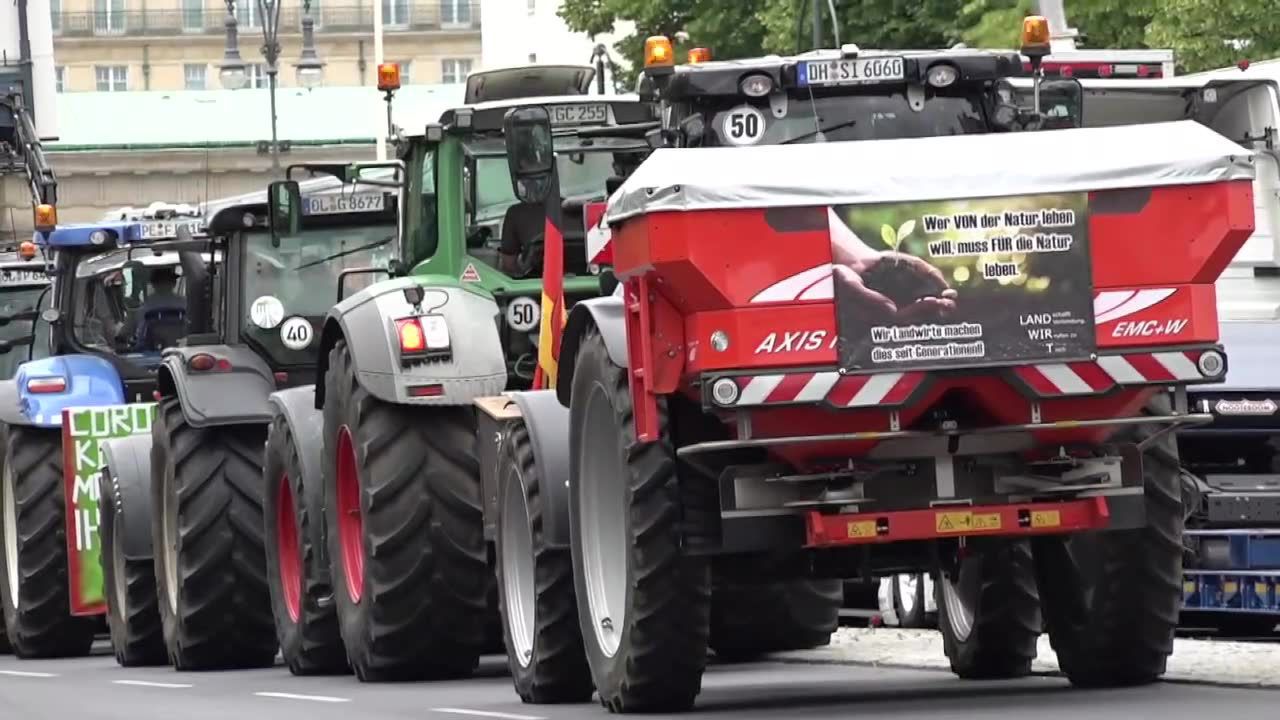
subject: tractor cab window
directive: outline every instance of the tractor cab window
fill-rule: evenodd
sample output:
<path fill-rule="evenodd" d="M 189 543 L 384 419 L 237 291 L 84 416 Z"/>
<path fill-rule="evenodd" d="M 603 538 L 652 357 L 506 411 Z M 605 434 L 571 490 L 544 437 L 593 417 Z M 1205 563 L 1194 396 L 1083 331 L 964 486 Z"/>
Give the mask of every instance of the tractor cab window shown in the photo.
<path fill-rule="evenodd" d="M 395 251 L 396 227 L 389 223 L 362 226 L 334 225 L 306 229 L 298 235 L 280 237 L 279 247 L 273 247 L 269 233 L 263 231 L 248 233 L 243 243 L 240 308 L 240 323 L 247 341 L 260 347 L 283 365 L 314 362 L 312 344 L 325 315 L 337 300 L 339 277 L 344 270 L 376 267 L 386 268 Z M 343 289 L 346 298 L 375 282 L 386 279 L 386 274 L 347 274 Z"/>
<path fill-rule="evenodd" d="M 905 94 L 879 95 L 851 95 L 816 97 L 790 96 L 782 113 L 775 114 L 767 99 L 759 101 L 743 98 L 731 100 L 692 104 L 692 111 L 701 113 L 705 122 L 702 146 L 739 146 L 821 142 L 823 137 L 830 142 L 914 138 L 983 133 L 990 131 L 982 98 L 976 91 L 972 96 L 960 95 L 949 96 L 933 95 L 925 101 L 923 109 L 913 109 Z"/>
<path fill-rule="evenodd" d="M 36 319 L 33 315 L 37 310 L 37 306 L 48 285 L 32 284 L 12 285 L 0 284 L 0 378 L 8 378 L 12 376 L 18 365 L 29 358 L 35 342 Z M 43 271 L 38 269 L 39 273 L 43 276 Z"/>
<path fill-rule="evenodd" d="M 186 333 L 186 304 L 179 257 L 176 252 L 130 251 L 121 249 L 87 257 L 76 265 L 74 276 L 73 305 L 69 320 L 76 343 L 91 349 L 124 355 L 156 353 L 177 343 Z"/>
<path fill-rule="evenodd" d="M 519 203 L 513 192 L 504 145 L 501 140 L 473 143 L 468 163 L 467 217 L 469 254 L 512 277 L 521 279 L 541 277 L 545 211 L 541 205 L 533 206 Z M 574 138 L 557 138 L 556 158 L 561 197 L 567 202 L 588 199 L 604 199 L 607 178 L 621 172 L 620 167 L 631 161 L 630 156 L 641 149 L 633 140 L 597 139 L 590 144 Z M 581 218 L 565 216 L 566 223 L 581 223 Z"/>
<path fill-rule="evenodd" d="M 407 153 L 406 168 L 408 180 L 405 207 L 404 228 L 407 244 L 407 255 L 404 259 L 410 266 L 433 255 L 438 247 L 438 213 L 435 146 L 415 141 Z M 411 198 L 418 198 L 414 203 Z"/>

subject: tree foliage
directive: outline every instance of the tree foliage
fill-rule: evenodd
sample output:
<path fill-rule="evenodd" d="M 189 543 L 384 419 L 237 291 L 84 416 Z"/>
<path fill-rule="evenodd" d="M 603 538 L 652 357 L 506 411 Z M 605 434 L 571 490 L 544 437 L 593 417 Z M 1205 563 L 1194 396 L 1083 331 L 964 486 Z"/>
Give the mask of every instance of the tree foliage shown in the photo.
<path fill-rule="evenodd" d="M 1245 56 L 1257 60 L 1280 55 L 1280 14 L 1271 3 L 1254 0 L 1065 0 L 1068 23 L 1081 31 L 1084 48 L 1174 48 L 1182 72 L 1228 66 Z M 770 53 L 786 54 L 811 49 L 811 0 L 564 0 L 560 13 L 571 29 L 593 35 L 612 32 L 617 21 L 634 21 L 637 31 L 618 41 L 613 50 L 634 68 L 640 65 L 644 38 L 658 33 L 673 38 L 677 32 L 688 33 L 689 41 L 677 44 L 678 56 L 693 46 L 711 47 L 718 58 L 745 57 Z M 835 0 L 839 42 L 878 48 L 937 48 L 963 42 L 971 47 L 1016 48 L 1022 17 L 1035 11 L 1035 0 Z M 824 1 L 822 45 L 833 48 L 837 39 Z M 629 86 L 634 74 L 622 80 Z"/>

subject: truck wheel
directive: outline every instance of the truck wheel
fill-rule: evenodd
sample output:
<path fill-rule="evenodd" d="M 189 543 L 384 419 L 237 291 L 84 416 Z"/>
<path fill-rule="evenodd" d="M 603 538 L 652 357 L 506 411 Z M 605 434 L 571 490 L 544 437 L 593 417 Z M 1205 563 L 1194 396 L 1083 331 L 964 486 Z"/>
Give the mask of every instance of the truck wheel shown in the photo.
<path fill-rule="evenodd" d="M 665 403 L 659 403 L 659 441 L 641 444 L 636 441 L 627 372 L 611 362 L 600 334 L 591 327 L 581 341 L 573 378 L 570 416 L 571 460 L 571 544 L 580 626 L 589 663 L 602 703 L 613 712 L 677 712 L 693 707 L 707 660 L 712 582 L 708 559 L 683 554 L 680 530 L 682 511 L 674 451 L 669 438 Z"/>
<path fill-rule="evenodd" d="M 906 629 L 920 629 L 936 627 L 937 615 L 927 610 L 926 603 L 927 594 L 926 587 L 926 575 L 921 573 L 895 575 L 891 580 L 892 599 L 899 626 Z"/>
<path fill-rule="evenodd" d="M 349 670 L 338 624 L 336 609 L 331 602 L 322 607 L 319 601 L 332 594 L 332 587 L 323 580 L 328 568 L 319 568 L 320 558 L 313 523 L 323 523 L 322 507 L 309 507 L 303 490 L 304 478 L 292 429 L 284 415 L 275 415 L 268 434 L 264 464 L 264 517 L 266 525 L 266 569 L 276 633 L 285 663 L 294 675 L 338 674 Z M 320 482 L 320 478 L 306 478 L 304 482 Z"/>
<path fill-rule="evenodd" d="M 535 460 L 528 430 L 523 422 L 514 424 L 501 451 L 498 482 L 500 490 L 497 537 L 497 576 L 509 667 L 517 693 L 525 703 L 587 702 L 594 690 L 578 623 L 578 608 L 574 591 L 572 558 L 569 549 L 548 546 L 543 523 L 542 477 Z"/>
<path fill-rule="evenodd" d="M 160 404 L 152 431 L 152 507 L 158 510 L 152 524 L 154 558 L 164 635 L 170 661 L 178 671 L 273 667 L 278 646 L 271 615 L 263 534 L 262 463 L 265 428 L 253 424 L 202 428 L 189 426 L 177 398 L 165 398 Z"/>
<path fill-rule="evenodd" d="M 1165 672 L 1167 658 L 1172 649 L 1181 606 L 1183 508 L 1181 502 L 1181 476 L 1174 432 L 1157 439 L 1142 455 L 1146 525 L 1139 529 L 1036 538 L 1033 542 L 1036 571 L 1048 633 L 1062 670 L 1074 685 L 1088 687 L 1132 686 L 1154 682 Z M 1136 439 L 1149 436 L 1150 430 L 1143 430 Z"/>
<path fill-rule="evenodd" d="M 124 528 L 127 521 L 150 523 L 150 517 L 131 518 L 119 512 L 114 484 L 108 470 L 104 470 L 99 477 L 101 551 L 109 633 L 117 663 L 123 667 L 161 666 L 168 662 L 158 604 L 153 559 L 129 560 L 124 553 Z"/>
<path fill-rule="evenodd" d="M 957 578 L 939 577 L 935 589 L 939 628 L 942 632 L 945 653 L 955 674 L 964 679 L 1007 679 L 1030 675 L 1042 623 L 1031 551 L 1027 541 L 985 540 L 968 546 L 971 552 L 961 560 Z"/>
<path fill-rule="evenodd" d="M 475 411 L 469 407 L 412 408 L 381 402 L 359 386 L 346 342 L 340 340 L 331 352 L 326 381 L 324 416 L 324 476 L 330 564 L 342 636 L 357 678 L 368 681 L 466 677 L 475 670 L 483 646 L 487 591 L 492 581 L 484 538 L 478 462 L 475 449 Z"/>
<path fill-rule="evenodd" d="M 827 645 L 839 624 L 839 612 L 843 603 L 843 580 L 802 580 L 753 585 L 729 583 L 717 586 L 713 591 L 709 645 L 719 659 L 731 662 L 751 660 L 770 652 L 810 649 Z"/>
<path fill-rule="evenodd" d="M 70 609 L 62 442 L 60 430 L 11 425 L 8 431 L 0 488 L 0 534 L 3 540 L 0 604 L 3 608 L 4 624 L 12 651 L 20 658 L 82 657 L 89 653 L 94 637 L 96 618 L 71 616 Z"/>

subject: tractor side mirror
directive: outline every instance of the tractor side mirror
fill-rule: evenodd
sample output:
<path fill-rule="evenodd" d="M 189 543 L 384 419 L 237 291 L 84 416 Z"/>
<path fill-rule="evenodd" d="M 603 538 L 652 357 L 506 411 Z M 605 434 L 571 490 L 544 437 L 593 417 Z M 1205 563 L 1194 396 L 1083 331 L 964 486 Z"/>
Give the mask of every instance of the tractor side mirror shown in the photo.
<path fill-rule="evenodd" d="M 268 223 L 273 247 L 280 247 L 279 237 L 296 235 L 300 232 L 302 209 L 300 188 L 297 181 L 285 180 L 270 183 L 268 187 Z"/>
<path fill-rule="evenodd" d="M 1083 119 L 1083 87 L 1077 78 L 1053 78 L 1042 80 L 1040 84 L 1040 109 L 1044 122 L 1044 127 L 1053 129 L 1081 127 Z"/>
<path fill-rule="evenodd" d="M 554 149 L 549 115 L 546 109 L 540 106 L 526 106 L 512 109 L 504 116 L 504 133 L 507 145 L 507 156 L 510 176 L 514 193 L 521 202 L 529 204 L 541 203 L 545 199 L 555 167 Z"/>

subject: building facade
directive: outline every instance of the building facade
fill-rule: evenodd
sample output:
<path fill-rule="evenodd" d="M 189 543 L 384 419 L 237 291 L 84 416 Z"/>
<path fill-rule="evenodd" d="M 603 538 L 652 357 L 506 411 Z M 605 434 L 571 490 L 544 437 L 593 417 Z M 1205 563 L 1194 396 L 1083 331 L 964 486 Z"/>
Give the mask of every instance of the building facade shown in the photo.
<path fill-rule="evenodd" d="M 219 0 L 50 0 L 58 92 L 176 90 L 219 90 L 218 70 L 224 53 L 227 4 Z M 461 82 L 481 61 L 481 13 L 479 0 L 380 0 L 384 27 L 384 61 L 401 63 L 402 84 Z M 310 12 L 315 22 L 316 50 L 325 64 L 324 86 L 353 86 L 377 84 L 373 40 L 374 0 L 310 0 Z M 265 63 L 259 50 L 262 44 L 262 9 L 256 0 L 231 0 L 237 20 L 241 58 L 249 65 L 250 87 L 266 87 Z M 280 0 L 280 55 L 278 81 L 282 88 L 297 85 L 293 65 L 300 55 L 303 0 Z"/>

